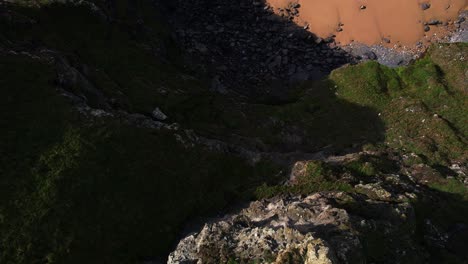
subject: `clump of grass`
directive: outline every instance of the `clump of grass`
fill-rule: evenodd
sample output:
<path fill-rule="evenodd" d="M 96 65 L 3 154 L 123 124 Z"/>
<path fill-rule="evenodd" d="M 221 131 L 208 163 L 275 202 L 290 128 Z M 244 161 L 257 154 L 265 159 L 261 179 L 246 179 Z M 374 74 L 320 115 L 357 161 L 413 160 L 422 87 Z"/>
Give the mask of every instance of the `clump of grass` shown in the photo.
<path fill-rule="evenodd" d="M 372 176 L 376 174 L 378 172 L 377 171 L 373 164 L 369 162 L 353 161 L 347 164 L 346 163 L 346 168 L 351 171 L 359 175 L 366 176 Z"/>
<path fill-rule="evenodd" d="M 276 185 L 270 186 L 265 183 L 256 189 L 255 193 L 258 199 L 275 197 L 274 196 L 290 194 L 295 195 L 307 195 L 323 191 L 336 191 L 351 192 L 353 191 L 353 187 L 347 183 L 332 178 L 333 170 L 325 163 L 318 161 L 312 161 L 307 164 L 306 173 L 297 178 L 296 182 L 292 185 Z"/>
<path fill-rule="evenodd" d="M 442 192 L 449 193 L 454 195 L 458 195 L 463 198 L 467 200 L 468 200 L 468 189 L 463 183 L 456 179 L 452 178 L 445 180 L 441 182 L 437 182 L 429 183 L 429 187 L 431 187 L 431 188 Z"/>

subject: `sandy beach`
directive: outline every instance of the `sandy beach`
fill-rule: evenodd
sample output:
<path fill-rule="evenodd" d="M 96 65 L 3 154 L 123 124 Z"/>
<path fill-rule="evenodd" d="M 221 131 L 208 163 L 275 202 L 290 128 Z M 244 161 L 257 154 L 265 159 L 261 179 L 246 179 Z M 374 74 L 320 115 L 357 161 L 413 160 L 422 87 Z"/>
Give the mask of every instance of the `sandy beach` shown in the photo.
<path fill-rule="evenodd" d="M 299 14 L 294 20 L 298 25 L 305 27 L 318 36 L 324 38 L 335 35 L 336 42 L 345 45 L 354 41 L 366 44 L 383 44 L 387 46 L 401 45 L 410 47 L 419 42 L 423 43 L 444 37 L 450 30 L 448 29 L 461 11 L 467 10 L 468 0 L 393 0 L 389 1 L 375 0 L 299 0 L 295 1 L 287 0 L 266 0 L 275 12 L 293 5 L 298 6 Z"/>

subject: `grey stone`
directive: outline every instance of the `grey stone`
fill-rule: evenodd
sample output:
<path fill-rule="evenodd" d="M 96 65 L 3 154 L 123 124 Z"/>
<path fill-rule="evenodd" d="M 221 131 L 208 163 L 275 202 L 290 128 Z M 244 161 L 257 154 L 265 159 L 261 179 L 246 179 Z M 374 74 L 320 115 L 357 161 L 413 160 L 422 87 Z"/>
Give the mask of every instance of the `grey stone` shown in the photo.
<path fill-rule="evenodd" d="M 156 107 L 152 112 L 152 117 L 158 120 L 163 121 L 167 119 L 168 118 L 167 115 L 162 112 L 159 107 Z"/>
<path fill-rule="evenodd" d="M 431 4 L 429 3 L 422 3 L 421 5 L 421 9 L 424 10 L 426 10 L 430 8 L 431 6 Z"/>

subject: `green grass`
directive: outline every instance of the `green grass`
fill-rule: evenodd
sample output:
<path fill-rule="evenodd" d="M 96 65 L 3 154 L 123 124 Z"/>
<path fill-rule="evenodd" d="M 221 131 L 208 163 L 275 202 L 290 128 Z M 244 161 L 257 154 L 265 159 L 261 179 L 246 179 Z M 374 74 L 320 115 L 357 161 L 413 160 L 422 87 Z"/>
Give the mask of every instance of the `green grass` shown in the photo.
<path fill-rule="evenodd" d="M 7 129 L 0 133 L 1 169 L 0 185 L 2 202 L 0 206 L 0 263 L 26 263 L 47 262 L 54 263 L 113 262 L 128 263 L 165 254 L 173 244 L 181 226 L 190 217 L 199 216 L 222 208 L 235 199 L 244 199 L 251 196 L 252 188 L 268 176 L 277 174 L 277 167 L 266 162 L 250 165 L 241 159 L 231 155 L 205 151 L 199 147 L 186 148 L 176 141 L 172 133 L 132 127 L 111 119 L 92 121 L 82 118 L 57 91 L 54 84 L 57 78 L 55 66 L 20 55 L 1 56 L 1 93 L 6 100 L 1 106 L 0 124 Z M 112 98 L 116 107 L 132 112 L 149 113 L 156 105 L 170 115 L 170 121 L 178 122 L 209 135 L 223 133 L 229 128 L 246 126 L 241 113 L 223 108 L 232 101 L 208 93 L 200 80 L 189 78 L 168 35 L 170 31 L 148 1 L 138 1 L 137 16 L 129 13 L 129 1 L 116 1 L 115 23 L 111 23 L 89 12 L 88 8 L 54 3 L 40 7 L 8 6 L 17 14 L 33 19 L 34 23 L 21 23 L 15 20 L 0 25 L 2 44 L 5 48 L 31 47 L 49 48 L 59 52 L 99 90 L 108 98 Z M 89 96 L 81 83 L 73 83 L 65 89 Z M 137 18 L 144 19 L 147 30 L 138 33 Z M 92 107 L 100 107 L 92 100 L 88 100 Z M 103 1 L 94 1 L 99 6 L 103 7 Z"/>
<path fill-rule="evenodd" d="M 249 198 L 251 185 L 276 173 L 276 167 L 264 162 L 251 166 L 241 159 L 229 155 L 208 152 L 198 147 L 186 148 L 176 141 L 172 133 L 128 126 L 111 119 L 92 122 L 84 120 L 74 112 L 65 98 L 59 95 L 52 84 L 55 76 L 48 66 L 24 56 L 2 56 L 1 71 L 5 74 L 1 85 L 6 104 L 2 104 L 1 121 L 6 130 L 1 133 L 1 167 L 0 194 L 3 201 L 0 205 L 1 263 L 14 263 L 59 262 L 63 263 L 106 262 L 130 263 L 167 252 L 174 241 L 181 225 L 191 216 L 200 215 L 222 208 L 235 199 Z"/>
<path fill-rule="evenodd" d="M 258 199 L 269 198 L 280 195 L 290 194 L 295 195 L 309 195 L 316 192 L 327 191 L 334 191 L 353 192 L 353 187 L 347 183 L 332 178 L 333 171 L 328 165 L 322 162 L 314 161 L 308 163 L 305 174 L 298 177 L 297 182 L 293 185 L 276 185 L 270 186 L 265 183 L 257 188 L 255 193 Z"/>
<path fill-rule="evenodd" d="M 443 192 L 455 195 L 457 195 L 468 201 L 468 188 L 462 183 L 458 180 L 451 178 L 453 179 L 447 179 L 442 182 L 439 182 L 429 183 L 429 186 L 433 189 Z"/>
<path fill-rule="evenodd" d="M 347 164 L 347 168 L 355 172 L 360 175 L 369 176 L 374 176 L 376 173 L 376 169 L 372 163 L 366 162 L 362 162 L 364 163 L 357 161 Z"/>
<path fill-rule="evenodd" d="M 466 84 L 463 82 L 467 68 L 462 55 L 468 47 L 466 44 L 441 44 L 433 46 L 426 56 L 410 66 L 391 69 L 373 62 L 366 63 L 336 70 L 331 74 L 330 79 L 336 83 L 336 91 L 338 98 L 368 107 L 379 114 L 385 125 L 385 140 L 386 144 L 407 153 L 414 153 L 425 158 L 425 163 L 447 165 L 449 160 L 466 160 L 467 132 L 466 118 L 468 114 L 467 109 Z"/>
<path fill-rule="evenodd" d="M 357 176 L 367 178 L 374 176 L 378 174 L 392 173 L 398 170 L 398 166 L 395 162 L 390 160 L 385 157 L 382 157 L 370 155 L 361 155 L 359 159 L 348 162 L 343 165 L 344 169 L 345 170 Z"/>

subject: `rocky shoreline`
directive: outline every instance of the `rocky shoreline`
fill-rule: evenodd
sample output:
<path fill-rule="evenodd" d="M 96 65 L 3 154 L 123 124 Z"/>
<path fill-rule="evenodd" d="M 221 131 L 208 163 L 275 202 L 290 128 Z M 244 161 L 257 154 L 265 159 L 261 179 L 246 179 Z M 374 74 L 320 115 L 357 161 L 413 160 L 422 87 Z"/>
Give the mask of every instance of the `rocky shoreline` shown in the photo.
<path fill-rule="evenodd" d="M 212 2 L 204 0 L 190 2 L 180 1 L 174 4 L 175 8 L 171 16 L 175 30 L 175 39 L 188 52 L 187 56 L 205 72 L 208 76 L 212 76 L 212 90 L 222 94 L 233 92 L 253 98 L 260 96 L 271 96 L 280 100 L 286 96 L 289 87 L 300 81 L 321 79 L 334 69 L 347 64 L 352 64 L 368 60 L 375 60 L 384 65 L 392 67 L 406 65 L 420 57 L 428 47 L 427 43 L 421 43 L 413 48 L 389 47 L 382 45 L 367 45 L 355 42 L 342 46 L 335 42 L 334 37 L 321 38 L 308 31 L 308 26 L 300 27 L 292 21 L 300 15 L 300 5 L 292 2 L 288 7 L 275 10 L 267 4 L 257 0 L 225 1 Z M 466 41 L 467 30 L 466 11 L 453 23 L 453 31 L 440 42 L 453 42 Z M 442 26 L 434 23 L 435 27 Z"/>
<path fill-rule="evenodd" d="M 214 75 L 211 89 L 220 93 L 225 93 L 233 90 L 244 95 L 253 96 L 263 94 L 278 95 L 285 92 L 283 85 L 322 78 L 332 70 L 345 64 L 357 62 L 355 58 L 340 48 L 331 44 L 332 39 L 325 40 L 314 37 L 310 32 L 275 14 L 266 6 L 262 3 L 249 0 L 235 1 L 218 1 L 214 3 L 207 1 L 179 1 L 173 17 L 178 42 L 185 48 L 195 61 L 200 60 L 200 64 L 211 65 L 209 69 L 205 69 L 210 75 Z"/>

